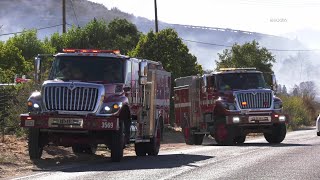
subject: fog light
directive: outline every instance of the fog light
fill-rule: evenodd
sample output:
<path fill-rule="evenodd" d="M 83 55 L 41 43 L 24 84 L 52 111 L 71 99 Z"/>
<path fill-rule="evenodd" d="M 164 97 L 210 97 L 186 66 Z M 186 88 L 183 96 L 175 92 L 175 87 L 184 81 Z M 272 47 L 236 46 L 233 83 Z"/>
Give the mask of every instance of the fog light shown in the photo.
<path fill-rule="evenodd" d="M 283 116 L 279 116 L 279 121 L 284 122 L 286 119 L 286 117 L 282 115 Z"/>
<path fill-rule="evenodd" d="M 233 123 L 239 123 L 240 122 L 240 118 L 238 117 L 233 117 L 232 121 L 233 119 Z"/>

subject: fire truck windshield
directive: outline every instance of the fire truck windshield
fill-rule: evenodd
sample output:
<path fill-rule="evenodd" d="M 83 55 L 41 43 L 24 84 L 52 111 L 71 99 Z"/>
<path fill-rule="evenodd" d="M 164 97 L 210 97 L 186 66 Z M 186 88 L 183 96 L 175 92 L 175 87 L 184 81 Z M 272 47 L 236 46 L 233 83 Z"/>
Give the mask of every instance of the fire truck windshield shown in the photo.
<path fill-rule="evenodd" d="M 73 80 L 85 81 L 90 82 L 91 81 L 106 83 L 124 83 L 124 61 L 118 59 L 105 57 L 79 56 L 58 56 L 54 61 L 49 77 L 50 80 L 58 79 L 66 81 Z"/>
<path fill-rule="evenodd" d="M 234 90 L 241 89 L 239 90 L 252 89 L 260 89 L 267 88 L 267 85 L 263 77 L 263 73 L 227 73 L 223 74 L 218 74 L 217 77 L 217 85 L 219 90 Z"/>

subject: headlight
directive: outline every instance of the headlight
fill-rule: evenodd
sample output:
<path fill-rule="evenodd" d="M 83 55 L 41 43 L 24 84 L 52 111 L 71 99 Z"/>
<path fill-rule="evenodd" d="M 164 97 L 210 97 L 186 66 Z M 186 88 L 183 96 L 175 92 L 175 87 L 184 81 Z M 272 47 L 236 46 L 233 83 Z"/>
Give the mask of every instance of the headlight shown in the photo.
<path fill-rule="evenodd" d="M 274 101 L 274 109 L 281 109 L 282 107 L 282 101 Z"/>
<path fill-rule="evenodd" d="M 233 103 L 221 102 L 223 105 L 225 109 L 230 110 L 236 110 L 237 109 L 235 103 Z"/>
<path fill-rule="evenodd" d="M 104 103 L 102 106 L 101 111 L 100 109 L 100 114 L 111 114 L 115 113 L 120 110 L 121 106 L 122 108 L 122 103 L 120 102 L 110 102 L 108 103 Z"/>
<path fill-rule="evenodd" d="M 28 112 L 31 113 L 40 113 L 42 110 L 42 106 L 41 102 L 42 98 L 41 97 L 41 93 L 38 91 L 34 92 L 33 92 L 29 98 L 27 104 L 28 108 Z"/>
<path fill-rule="evenodd" d="M 41 112 L 41 107 L 39 103 L 31 101 L 30 99 L 27 104 L 28 106 L 28 112 L 31 113 L 37 113 Z"/>

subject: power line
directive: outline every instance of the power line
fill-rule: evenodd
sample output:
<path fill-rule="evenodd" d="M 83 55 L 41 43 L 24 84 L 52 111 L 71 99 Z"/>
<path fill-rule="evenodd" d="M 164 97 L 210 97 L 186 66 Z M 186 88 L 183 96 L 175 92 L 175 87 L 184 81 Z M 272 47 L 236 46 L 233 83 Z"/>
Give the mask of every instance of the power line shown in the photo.
<path fill-rule="evenodd" d="M 320 49 L 281 49 L 265 48 L 270 51 L 287 52 L 307 52 L 316 51 L 320 51 Z M 182 39 L 183 41 L 195 43 L 208 45 L 212 46 L 229 47 L 229 48 L 233 46 L 230 45 L 226 45 L 222 44 L 211 43 L 199 41 L 192 40 Z"/>
<path fill-rule="evenodd" d="M 56 27 L 61 26 L 63 25 L 61 24 L 56 25 L 50 26 L 38 28 L 34 29 L 36 30 L 39 31 L 37 30 L 42 30 Z M 25 32 L 23 31 L 17 31 L 19 32 L 14 32 L 10 33 L 0 34 L 0 36 L 11 35 Z"/>
<path fill-rule="evenodd" d="M 78 20 L 74 7 L 73 0 L 71 0 L 71 4 L 75 18 L 78 26 L 79 28 L 79 24 Z"/>
<path fill-rule="evenodd" d="M 205 42 L 191 40 L 183 39 L 182 40 L 184 41 L 196 43 L 208 45 L 214 46 L 229 47 L 233 47 L 229 45 L 227 45 L 218 44 Z"/>

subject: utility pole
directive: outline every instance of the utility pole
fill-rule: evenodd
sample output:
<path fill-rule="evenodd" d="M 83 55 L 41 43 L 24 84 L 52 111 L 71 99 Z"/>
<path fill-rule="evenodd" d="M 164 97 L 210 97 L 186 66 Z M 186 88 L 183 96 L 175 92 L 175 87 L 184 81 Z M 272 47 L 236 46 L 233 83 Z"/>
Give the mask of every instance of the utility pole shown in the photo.
<path fill-rule="evenodd" d="M 63 28 L 62 32 L 65 33 L 66 33 L 66 1 L 64 0 L 62 0 L 62 22 Z"/>
<path fill-rule="evenodd" d="M 157 2 L 158 1 L 154 0 L 155 12 L 155 32 L 158 33 L 158 23 L 157 10 Z"/>

